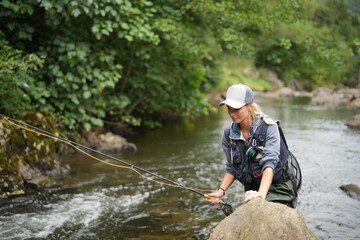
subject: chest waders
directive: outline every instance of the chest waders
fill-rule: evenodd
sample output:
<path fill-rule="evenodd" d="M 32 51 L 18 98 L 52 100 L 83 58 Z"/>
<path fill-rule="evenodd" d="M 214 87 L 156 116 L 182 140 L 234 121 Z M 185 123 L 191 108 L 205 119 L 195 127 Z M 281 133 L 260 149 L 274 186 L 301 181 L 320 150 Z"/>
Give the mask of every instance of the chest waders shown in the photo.
<path fill-rule="evenodd" d="M 262 176 L 262 165 L 260 165 L 260 161 L 262 158 L 262 152 L 266 142 L 266 134 L 268 126 L 276 123 L 278 127 L 280 136 L 280 153 L 279 160 L 275 167 L 273 181 L 269 191 L 279 191 L 289 192 L 289 195 L 294 195 L 289 198 L 288 196 L 282 201 L 281 196 L 273 198 L 281 200 L 273 200 L 279 202 L 290 202 L 289 206 L 296 207 L 297 194 L 301 186 L 301 179 L 302 179 L 300 167 L 295 157 L 288 149 L 284 134 L 278 122 L 271 121 L 261 118 L 260 122 L 254 127 L 254 131 L 247 141 L 236 139 L 232 139 L 230 136 L 230 125 L 225 131 L 226 136 L 228 136 L 230 143 L 230 158 L 236 174 L 236 179 L 240 181 L 245 187 L 245 191 L 250 190 L 258 190 Z"/>

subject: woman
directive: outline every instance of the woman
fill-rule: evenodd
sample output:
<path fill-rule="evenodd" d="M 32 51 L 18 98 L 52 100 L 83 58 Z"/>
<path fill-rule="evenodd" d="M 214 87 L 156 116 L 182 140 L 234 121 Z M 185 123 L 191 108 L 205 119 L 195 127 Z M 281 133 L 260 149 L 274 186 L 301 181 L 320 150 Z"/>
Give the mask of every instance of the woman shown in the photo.
<path fill-rule="evenodd" d="M 245 186 L 245 193 L 244 198 L 246 202 L 258 197 L 270 201 L 283 203 L 292 206 L 292 202 L 296 197 L 292 182 L 286 176 L 283 165 L 280 160 L 280 154 L 288 154 L 283 152 L 283 148 L 280 149 L 281 141 L 277 123 L 262 113 L 258 105 L 254 103 L 253 91 L 248 86 L 241 84 L 237 84 L 229 87 L 226 96 L 226 100 L 222 101 L 219 106 L 227 105 L 228 113 L 233 122 L 229 127 L 225 129 L 222 141 L 222 145 L 227 159 L 226 164 L 226 171 L 221 184 L 217 192 L 208 195 L 207 201 L 213 204 L 218 204 L 236 178 Z"/>

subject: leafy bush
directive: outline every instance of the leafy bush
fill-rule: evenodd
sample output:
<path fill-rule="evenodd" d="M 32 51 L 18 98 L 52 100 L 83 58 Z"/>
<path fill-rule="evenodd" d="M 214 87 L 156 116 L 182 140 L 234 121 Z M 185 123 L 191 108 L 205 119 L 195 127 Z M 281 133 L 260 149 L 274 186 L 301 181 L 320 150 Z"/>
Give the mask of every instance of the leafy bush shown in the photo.
<path fill-rule="evenodd" d="M 272 40 L 263 50 L 258 52 L 257 64 L 263 66 L 274 69 L 278 72 L 281 79 L 286 80 L 296 79 L 301 80 L 310 80 L 314 86 L 319 85 L 325 82 L 330 83 L 340 83 L 346 81 L 347 76 L 352 58 L 352 53 L 345 41 L 338 36 L 333 36 L 329 30 L 325 28 L 321 29 L 317 29 L 307 22 L 304 21 L 284 26 L 280 26 L 274 31 Z"/>
<path fill-rule="evenodd" d="M 27 92 L 27 98 L 35 109 L 43 112 L 65 125 L 71 130 L 82 128 L 89 130 L 94 126 L 102 126 L 105 122 L 127 124 L 133 126 L 145 125 L 153 127 L 159 125 L 162 118 L 168 114 L 186 116 L 210 111 L 211 107 L 205 99 L 205 94 L 221 81 L 216 60 L 223 54 L 253 56 L 258 51 L 255 43 L 259 35 L 269 31 L 282 22 L 291 22 L 301 16 L 302 0 L 256 1 L 179 0 L 175 1 L 157 0 L 153 1 L 145 0 L 100 0 L 96 1 L 74 0 L 50 1 L 46 0 L 10 1 L 2 0 L 0 4 L 0 20 L 7 24 L 0 25 L 0 30 L 4 32 L 4 37 L 15 51 L 20 50 L 26 55 L 33 53 L 45 60 L 42 67 L 37 71 L 31 71 L 31 86 Z M 25 104 L 23 108 L 31 107 Z"/>
<path fill-rule="evenodd" d="M 32 107 L 29 92 L 36 96 L 40 97 L 36 94 L 38 89 L 34 85 L 35 80 L 32 73 L 42 66 L 43 60 L 34 54 L 28 54 L 24 55 L 20 50 L 13 49 L 4 38 L 4 34 L 0 31 L 0 77 L 1 81 L 0 88 L 0 95 L 1 99 L 0 104 L 0 112 L 2 112 L 9 115 L 16 116 L 20 115 L 25 109 L 31 109 Z"/>
<path fill-rule="evenodd" d="M 286 80 L 296 79 L 307 83 L 309 88 L 323 85 L 336 84 L 343 84 L 356 85 L 352 80 L 357 74 L 355 70 L 360 61 L 353 57 L 359 54 L 356 48 L 355 44 L 360 38 L 358 29 L 359 25 L 359 20 L 349 12 L 344 4 L 337 0 L 332 0 L 323 5 L 310 4 L 307 11 L 309 20 L 305 19 L 288 24 L 279 24 L 271 33 L 271 37 L 264 35 L 263 43 L 256 54 L 256 65 L 273 69 L 277 72 L 282 80 Z"/>

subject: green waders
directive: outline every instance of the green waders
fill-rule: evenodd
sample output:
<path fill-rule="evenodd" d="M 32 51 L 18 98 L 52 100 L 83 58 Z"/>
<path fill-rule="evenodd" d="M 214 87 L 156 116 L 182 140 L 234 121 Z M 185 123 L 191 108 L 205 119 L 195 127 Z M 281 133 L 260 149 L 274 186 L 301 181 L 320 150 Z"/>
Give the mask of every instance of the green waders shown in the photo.
<path fill-rule="evenodd" d="M 266 197 L 266 200 L 270 202 L 277 202 L 285 204 L 291 206 L 291 203 L 296 197 L 291 180 L 287 180 L 289 181 L 281 182 L 283 183 L 272 184 L 269 189 L 268 193 Z M 251 190 L 255 190 L 258 191 L 259 187 L 259 185 L 258 184 L 250 183 L 246 183 L 244 187 L 245 187 L 245 191 Z"/>

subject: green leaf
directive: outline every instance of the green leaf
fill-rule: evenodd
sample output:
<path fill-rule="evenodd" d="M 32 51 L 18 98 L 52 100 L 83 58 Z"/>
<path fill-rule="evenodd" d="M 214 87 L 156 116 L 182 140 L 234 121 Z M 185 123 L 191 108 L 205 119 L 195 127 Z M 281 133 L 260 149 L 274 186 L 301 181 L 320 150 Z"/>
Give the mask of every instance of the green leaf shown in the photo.
<path fill-rule="evenodd" d="M 78 17 L 81 13 L 81 11 L 77 8 L 73 8 L 75 9 L 71 9 L 73 10 L 71 11 L 73 16 L 76 17 Z"/>
<path fill-rule="evenodd" d="M 84 127 L 86 131 L 90 131 L 91 129 L 91 124 L 86 122 L 86 123 L 83 124 L 83 128 Z"/>
<path fill-rule="evenodd" d="M 90 98 L 91 94 L 91 92 L 87 91 L 86 90 L 83 94 L 83 97 L 86 99 Z"/>
<path fill-rule="evenodd" d="M 100 119 L 95 118 L 91 118 L 91 123 L 96 126 L 103 126 L 103 121 Z"/>
<path fill-rule="evenodd" d="M 125 35 L 125 38 L 130 42 L 132 42 L 134 38 L 133 37 L 129 35 Z"/>
<path fill-rule="evenodd" d="M 123 29 L 127 30 L 130 29 L 128 24 L 125 22 L 121 22 L 120 25 Z"/>
<path fill-rule="evenodd" d="M 81 104 L 80 103 L 76 95 L 74 94 L 72 94 L 71 97 L 71 101 L 77 105 Z"/>

